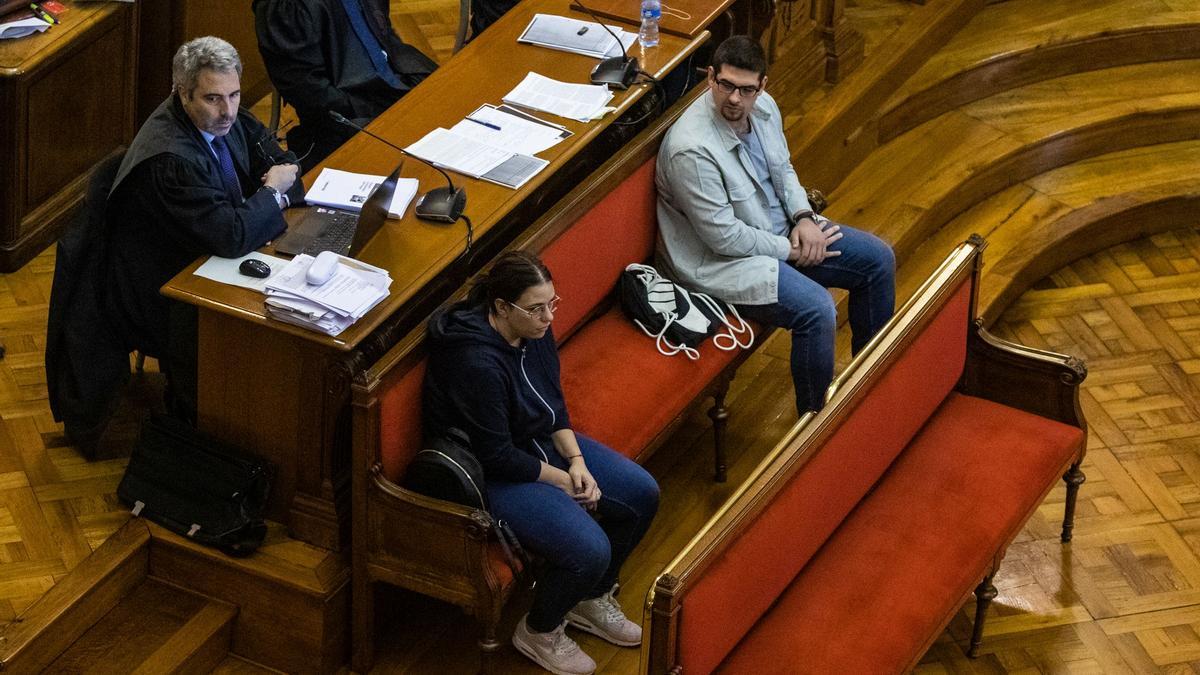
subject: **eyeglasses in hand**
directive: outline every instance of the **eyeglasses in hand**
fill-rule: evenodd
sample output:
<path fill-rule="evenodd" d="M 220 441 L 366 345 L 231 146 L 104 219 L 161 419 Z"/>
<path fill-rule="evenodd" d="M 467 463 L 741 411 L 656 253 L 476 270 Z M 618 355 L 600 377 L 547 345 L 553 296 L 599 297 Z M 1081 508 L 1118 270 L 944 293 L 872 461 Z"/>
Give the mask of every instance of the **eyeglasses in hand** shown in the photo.
<path fill-rule="evenodd" d="M 263 158 L 275 165 L 290 163 L 284 159 L 283 155 L 276 155 L 272 150 L 271 145 L 277 150 L 281 148 L 277 145 L 286 139 L 286 132 L 296 121 L 290 120 L 277 130 L 265 130 L 255 145 L 256 152 Z M 314 140 L 303 154 L 298 156 L 294 163 L 300 163 L 311 153 L 316 144 Z M 269 145 L 268 141 L 275 141 Z"/>

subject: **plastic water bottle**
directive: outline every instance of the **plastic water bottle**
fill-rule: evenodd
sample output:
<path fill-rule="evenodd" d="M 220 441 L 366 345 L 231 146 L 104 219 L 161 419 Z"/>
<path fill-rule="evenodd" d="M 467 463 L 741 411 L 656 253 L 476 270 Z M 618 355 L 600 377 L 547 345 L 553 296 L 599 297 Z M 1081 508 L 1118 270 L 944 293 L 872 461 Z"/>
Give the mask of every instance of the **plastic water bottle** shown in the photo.
<path fill-rule="evenodd" d="M 659 23 L 661 16 L 661 0 L 641 0 L 641 24 L 639 34 L 639 40 L 642 46 L 647 48 L 657 46 L 659 42 Z"/>

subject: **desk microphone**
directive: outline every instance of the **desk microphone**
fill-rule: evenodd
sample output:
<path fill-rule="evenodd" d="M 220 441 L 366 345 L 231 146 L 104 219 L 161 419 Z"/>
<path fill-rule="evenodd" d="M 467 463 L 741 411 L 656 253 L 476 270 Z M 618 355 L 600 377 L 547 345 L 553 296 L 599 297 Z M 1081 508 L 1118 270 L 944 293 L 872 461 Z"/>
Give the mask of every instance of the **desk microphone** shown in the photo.
<path fill-rule="evenodd" d="M 434 168 L 446 178 L 449 187 L 439 187 L 428 191 L 418 199 L 414 206 L 415 215 L 420 219 L 438 222 L 455 223 L 460 219 L 465 208 L 466 198 L 465 188 L 455 188 L 449 175 L 434 163 L 413 154 L 357 124 L 336 111 L 330 109 L 329 114 L 334 121 L 358 130 L 398 151 L 404 155 L 412 157 Z"/>
<path fill-rule="evenodd" d="M 587 7 L 579 0 L 575 0 L 574 4 L 581 8 L 586 12 L 606 31 L 615 39 L 622 52 L 622 57 L 612 57 L 601 60 L 593 69 L 591 73 L 591 84 L 603 84 L 619 90 L 626 90 L 635 80 L 639 70 L 639 64 L 637 58 L 628 56 L 626 49 L 619 38 L 591 9 Z"/>

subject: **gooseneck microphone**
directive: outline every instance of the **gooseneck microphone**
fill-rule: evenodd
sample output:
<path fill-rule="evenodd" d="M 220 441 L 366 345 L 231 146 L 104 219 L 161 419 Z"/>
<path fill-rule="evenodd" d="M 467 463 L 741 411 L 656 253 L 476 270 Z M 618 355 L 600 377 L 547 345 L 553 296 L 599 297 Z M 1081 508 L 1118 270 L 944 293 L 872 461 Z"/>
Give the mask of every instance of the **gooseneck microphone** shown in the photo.
<path fill-rule="evenodd" d="M 600 61 L 593 69 L 591 73 L 591 84 L 604 84 L 616 89 L 625 90 L 634 82 L 639 71 L 639 65 L 636 57 L 630 57 L 620 39 L 594 12 L 579 0 L 574 0 L 574 4 L 581 8 L 586 12 L 606 31 L 613 37 L 622 52 L 622 56 L 606 58 Z"/>
<path fill-rule="evenodd" d="M 329 115 L 335 121 L 364 133 L 396 150 L 402 154 L 416 159 L 434 168 L 446 178 L 448 186 L 431 189 L 419 198 L 414 206 L 414 212 L 417 217 L 424 220 L 448 223 L 456 223 L 462 216 L 466 202 L 465 188 L 456 188 L 448 174 L 434 163 L 410 153 L 403 148 L 368 130 L 334 110 L 330 110 Z"/>

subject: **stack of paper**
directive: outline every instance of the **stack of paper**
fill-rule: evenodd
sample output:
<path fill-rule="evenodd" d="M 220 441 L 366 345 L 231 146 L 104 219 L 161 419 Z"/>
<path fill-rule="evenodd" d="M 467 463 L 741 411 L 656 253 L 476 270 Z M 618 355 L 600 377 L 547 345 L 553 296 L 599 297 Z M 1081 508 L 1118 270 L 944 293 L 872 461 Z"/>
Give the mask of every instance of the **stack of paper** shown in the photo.
<path fill-rule="evenodd" d="M 516 189 L 520 187 L 548 165 L 548 161 L 493 145 L 474 134 L 474 128 L 464 132 L 459 128 L 463 125 L 487 126 L 468 117 L 452 130 L 440 128 L 434 130 L 405 149 L 407 153 L 459 173 Z"/>
<path fill-rule="evenodd" d="M 363 174 L 327 168 L 324 167 L 305 196 L 307 204 L 318 205 L 355 212 L 359 212 L 373 191 L 385 181 L 385 176 Z M 399 178 L 388 211 L 388 217 L 396 219 L 401 219 L 418 188 L 418 180 L 411 178 Z"/>
<path fill-rule="evenodd" d="M 506 103 L 554 114 L 564 117 L 585 122 L 601 117 L 608 111 L 607 104 L 614 96 L 604 85 L 587 85 L 562 82 L 531 72 L 515 88 L 502 98 Z"/>
<path fill-rule="evenodd" d="M 537 45 L 563 51 L 599 58 L 622 56 L 637 38 L 636 34 L 613 25 L 608 26 L 611 33 L 600 24 L 557 15 L 536 14 L 517 42 Z M 619 37 L 620 43 L 614 38 L 613 34 Z"/>
<path fill-rule="evenodd" d="M 7 39 L 23 37 L 38 32 L 44 31 L 52 25 L 39 18 L 33 16 L 32 12 L 25 12 L 20 14 L 14 13 L 0 21 L 0 39 Z"/>
<path fill-rule="evenodd" d="M 276 319 L 333 336 L 337 335 L 388 296 L 391 280 L 387 271 L 350 258 L 341 257 L 336 271 L 330 279 L 320 286 L 309 285 L 306 280 L 306 272 L 314 260 L 312 256 L 302 254 L 297 256 L 279 273 L 271 278 L 266 285 L 267 298 L 265 302 L 267 313 Z"/>
<path fill-rule="evenodd" d="M 485 103 L 449 130 L 456 134 L 467 137 L 510 152 L 532 156 L 554 146 L 572 134 L 562 126 L 546 122 L 507 106 L 496 107 Z"/>

